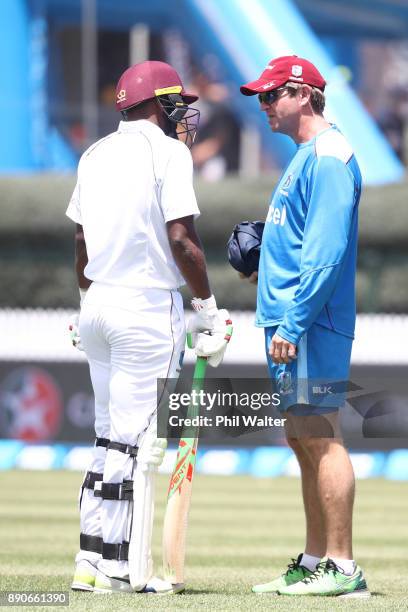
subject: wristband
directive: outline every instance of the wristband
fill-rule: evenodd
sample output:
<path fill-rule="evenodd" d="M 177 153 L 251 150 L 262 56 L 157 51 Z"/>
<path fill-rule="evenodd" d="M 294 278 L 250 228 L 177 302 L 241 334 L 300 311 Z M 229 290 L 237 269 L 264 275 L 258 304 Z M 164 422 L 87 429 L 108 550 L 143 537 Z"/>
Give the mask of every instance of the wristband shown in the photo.
<path fill-rule="evenodd" d="M 82 304 L 87 292 L 87 289 L 84 289 L 79 287 L 80 300 L 80 304 L 82 307 Z"/>
<path fill-rule="evenodd" d="M 203 300 L 204 299 L 198 298 L 193 298 L 191 304 L 194 310 L 197 311 L 207 311 L 211 309 L 217 309 L 216 301 L 214 295 L 212 295 L 208 298 Z"/>

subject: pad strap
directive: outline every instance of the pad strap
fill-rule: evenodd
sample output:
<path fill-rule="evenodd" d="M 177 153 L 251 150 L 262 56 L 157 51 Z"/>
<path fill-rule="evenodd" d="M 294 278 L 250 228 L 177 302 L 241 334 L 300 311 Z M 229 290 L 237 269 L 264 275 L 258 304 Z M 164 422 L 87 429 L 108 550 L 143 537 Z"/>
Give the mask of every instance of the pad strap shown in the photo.
<path fill-rule="evenodd" d="M 136 457 L 138 452 L 138 448 L 137 446 L 133 446 L 123 443 L 110 441 L 108 445 L 108 450 L 116 450 L 125 454 L 128 454 L 133 457 Z"/>
<path fill-rule="evenodd" d="M 103 474 L 90 471 L 89 470 L 86 474 L 82 487 L 87 489 L 91 489 L 93 490 L 95 486 L 95 483 L 103 480 Z"/>
<path fill-rule="evenodd" d="M 102 558 L 104 559 L 122 561 L 128 561 L 129 542 L 124 542 L 120 544 L 112 544 L 103 542 L 102 547 Z"/>
<path fill-rule="evenodd" d="M 98 438 L 98 436 L 95 440 L 95 447 L 99 447 L 98 446 L 107 448 L 110 442 L 110 440 L 106 438 Z"/>
<path fill-rule="evenodd" d="M 80 549 L 83 550 L 96 553 L 102 553 L 103 546 L 103 542 L 102 537 L 95 536 L 89 535 L 82 533 L 80 533 Z"/>
<path fill-rule="evenodd" d="M 107 483 L 103 482 L 94 489 L 94 497 L 101 497 L 105 500 L 126 500 L 133 501 L 133 480 L 125 480 L 121 483 Z"/>

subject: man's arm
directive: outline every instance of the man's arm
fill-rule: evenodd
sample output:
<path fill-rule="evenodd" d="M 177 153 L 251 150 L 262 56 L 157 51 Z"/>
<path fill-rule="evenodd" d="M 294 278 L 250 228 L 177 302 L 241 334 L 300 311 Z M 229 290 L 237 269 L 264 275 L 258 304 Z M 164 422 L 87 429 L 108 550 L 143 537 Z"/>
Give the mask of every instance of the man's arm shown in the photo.
<path fill-rule="evenodd" d="M 75 266 L 78 283 L 80 289 L 84 290 L 88 289 L 92 282 L 84 276 L 84 270 L 88 262 L 88 258 L 86 245 L 82 225 L 76 223 L 75 240 Z"/>
<path fill-rule="evenodd" d="M 92 282 L 84 276 L 84 269 L 88 262 L 88 257 L 82 224 L 76 223 L 75 235 L 75 266 L 78 283 L 80 298 L 80 302 L 81 306 L 87 290 Z M 77 312 L 70 321 L 69 328 L 72 344 L 79 350 L 83 351 L 84 349 L 81 343 L 81 339 L 79 333 L 79 313 Z"/>
<path fill-rule="evenodd" d="M 228 343 L 232 333 L 232 326 L 228 311 L 224 310 L 218 310 L 215 298 L 211 293 L 207 274 L 205 258 L 201 243 L 194 226 L 194 219 L 192 215 L 167 222 L 168 237 L 172 253 L 178 267 L 194 297 L 192 304 L 194 313 L 189 319 L 187 328 L 190 348 L 195 348 L 197 356 L 206 357 L 209 365 L 216 367 L 221 363 Z"/>
<path fill-rule="evenodd" d="M 211 296 L 211 292 L 207 274 L 205 258 L 201 243 L 195 228 L 193 215 L 167 222 L 167 229 L 170 246 L 175 261 L 193 296 L 203 299 L 207 299 Z"/>

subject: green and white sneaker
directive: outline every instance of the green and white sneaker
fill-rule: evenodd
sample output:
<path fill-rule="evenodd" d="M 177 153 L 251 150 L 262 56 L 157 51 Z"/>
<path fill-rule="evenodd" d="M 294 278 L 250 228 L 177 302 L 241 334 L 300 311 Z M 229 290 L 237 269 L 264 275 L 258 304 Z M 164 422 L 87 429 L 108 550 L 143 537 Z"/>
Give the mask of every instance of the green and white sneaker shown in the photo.
<path fill-rule="evenodd" d="M 313 573 L 299 563 L 303 555 L 301 553 L 296 560 L 292 558 L 292 563 L 289 564 L 286 572 L 277 578 L 268 583 L 256 585 L 252 587 L 252 591 L 257 594 L 272 593 L 277 593 L 280 589 L 296 583 L 311 575 Z"/>
<path fill-rule="evenodd" d="M 357 565 L 352 575 L 345 575 L 343 571 L 329 558 L 324 558 L 318 565 L 315 571 L 302 580 L 294 584 L 279 588 L 278 595 L 297 596 L 335 596 L 341 598 L 367 598 L 371 595 L 367 587 L 361 568 Z"/>
<path fill-rule="evenodd" d="M 71 589 L 77 591 L 93 591 L 95 583 L 95 578 L 97 570 L 95 566 L 90 562 L 86 560 L 80 560 L 76 565 L 73 581 L 71 585 Z"/>

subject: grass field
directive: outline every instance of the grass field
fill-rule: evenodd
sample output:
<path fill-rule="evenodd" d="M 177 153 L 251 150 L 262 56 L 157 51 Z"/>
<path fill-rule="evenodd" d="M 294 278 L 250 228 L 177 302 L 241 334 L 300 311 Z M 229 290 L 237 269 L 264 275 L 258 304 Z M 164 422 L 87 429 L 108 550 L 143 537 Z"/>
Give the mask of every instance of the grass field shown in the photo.
<path fill-rule="evenodd" d="M 253 583 L 266 581 L 283 569 L 291 557 L 302 551 L 304 529 L 298 480 L 285 478 L 272 480 L 243 477 L 206 477 L 198 475 L 195 482 L 188 540 L 187 572 L 188 590 L 184 595 L 158 597 L 142 595 L 97 595 L 90 593 L 71 593 L 69 610 L 126 610 L 130 608 L 164 610 L 300 610 L 408 610 L 408 484 L 376 480 L 358 482 L 355 524 L 355 555 L 365 572 L 373 597 L 365 601 L 304 598 L 295 600 L 265 595 L 257 597 L 249 591 Z M 0 473 L 1 491 L 0 518 L 0 590 L 29 590 L 40 591 L 69 589 L 78 538 L 78 523 L 76 496 L 81 477 L 79 473 L 11 471 Z M 161 556 L 160 544 L 165 492 L 167 477 L 160 476 L 158 480 L 154 554 L 158 570 Z M 67 609 L 32 607 L 33 610 Z"/>

